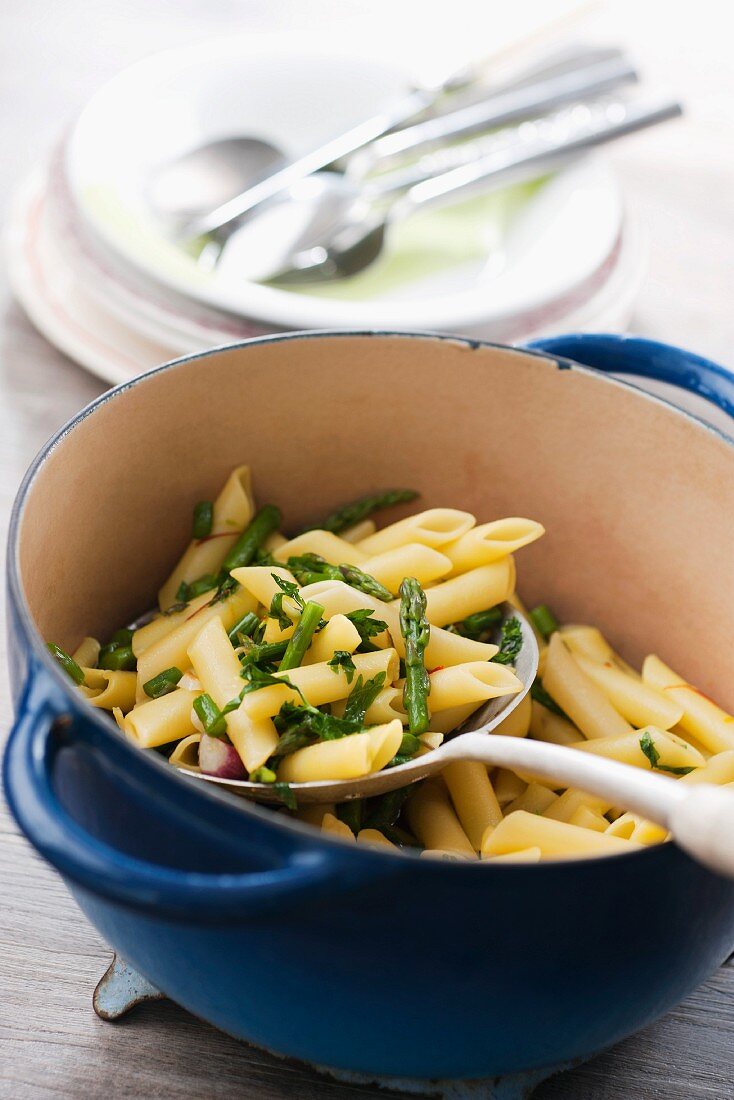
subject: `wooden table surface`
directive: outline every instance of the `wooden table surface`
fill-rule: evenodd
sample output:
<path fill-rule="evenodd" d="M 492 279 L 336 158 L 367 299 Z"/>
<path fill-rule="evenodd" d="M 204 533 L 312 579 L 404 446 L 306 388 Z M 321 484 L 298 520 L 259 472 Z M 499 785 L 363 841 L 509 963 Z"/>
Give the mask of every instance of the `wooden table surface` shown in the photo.
<path fill-rule="evenodd" d="M 197 1097 L 377 1097 L 378 1089 L 342 1086 L 231 1040 L 168 1002 L 144 1005 L 118 1024 L 104 1024 L 91 1011 L 91 992 L 110 959 L 110 950 L 82 917 L 54 874 L 31 852 L 2 806 L 0 824 L 0 1096 L 10 1098 Z M 687 120 L 633 140 L 613 152 L 630 205 L 648 227 L 651 242 L 649 276 L 639 299 L 632 329 L 694 348 L 734 367 L 733 248 L 734 239 L 734 133 L 730 47 L 719 0 L 698 0 L 694 27 L 689 6 L 619 3 L 605 21 L 610 34 L 627 41 L 649 75 L 686 98 Z M 5 200 L 26 171 L 35 164 L 92 90 L 122 65 L 167 44 L 190 42 L 237 27 L 269 30 L 286 20 L 292 28 L 309 27 L 328 14 L 353 19 L 355 3 L 256 0 L 107 0 L 99 6 L 76 0 L 27 0 L 22 5 L 5 3 L 0 11 L 0 130 L 3 140 L 0 185 Z M 732 959 L 683 1004 L 658 1023 L 585 1066 L 550 1080 L 536 1091 L 537 1100 L 724 1100 L 734 1095 L 734 963 Z M 54 350 L 32 328 L 3 285 L 0 318 L 0 522 L 4 532 L 18 482 L 32 456 L 56 427 L 103 389 L 100 384 Z M 5 730 L 12 720 L 2 652 L 1 721 Z M 379 0 L 381 19 L 390 10 Z"/>

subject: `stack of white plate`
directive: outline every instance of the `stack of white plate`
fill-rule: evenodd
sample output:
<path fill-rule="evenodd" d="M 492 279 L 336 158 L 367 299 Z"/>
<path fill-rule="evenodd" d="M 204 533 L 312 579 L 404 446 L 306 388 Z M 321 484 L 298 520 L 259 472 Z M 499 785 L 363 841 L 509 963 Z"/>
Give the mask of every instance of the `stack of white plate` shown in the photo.
<path fill-rule="evenodd" d="M 640 229 L 625 210 L 617 181 L 603 160 L 592 156 L 536 184 L 500 191 L 450 208 L 414 217 L 390 234 L 384 255 L 368 270 L 347 280 L 289 289 L 246 281 L 223 268 L 205 272 L 185 249 L 172 242 L 152 213 L 146 199 L 152 172 L 186 151 L 218 138 L 244 134 L 267 139 L 293 158 L 403 95 L 415 80 L 409 68 L 358 52 L 320 48 L 279 35 L 276 39 L 229 39 L 166 52 L 136 65 L 111 81 L 90 101 L 50 166 L 28 179 L 16 197 L 9 229 L 10 274 L 15 293 L 38 328 L 65 353 L 110 383 L 118 383 L 175 356 L 251 336 L 286 330 L 333 328 L 448 331 L 514 343 L 556 331 L 624 328 L 643 274 L 645 251 Z"/>

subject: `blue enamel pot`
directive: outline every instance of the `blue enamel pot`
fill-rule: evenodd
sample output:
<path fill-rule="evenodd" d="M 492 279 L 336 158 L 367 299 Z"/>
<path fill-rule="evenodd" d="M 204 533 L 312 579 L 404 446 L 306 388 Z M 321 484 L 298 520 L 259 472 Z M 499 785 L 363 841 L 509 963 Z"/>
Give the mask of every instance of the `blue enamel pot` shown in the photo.
<path fill-rule="evenodd" d="M 31 843 L 60 873 L 86 915 L 115 950 L 176 1002 L 231 1034 L 301 1060 L 375 1074 L 447 1078 L 498 1075 L 592 1055 L 665 1013 L 719 965 L 734 943 L 734 885 L 693 863 L 674 843 L 613 858 L 529 866 L 446 863 L 341 844 L 297 822 L 215 791 L 124 741 L 106 717 L 89 707 L 44 650 L 45 638 L 71 649 L 88 633 L 103 637 L 146 609 L 188 535 L 192 503 L 212 496 L 232 466 L 250 462 L 259 501 L 276 500 L 294 527 L 363 492 L 395 484 L 416 486 L 427 504 L 465 507 L 480 516 L 529 515 L 544 522 L 549 535 L 519 560 L 520 590 L 528 601 L 547 600 L 565 620 L 597 622 L 632 662 L 653 650 L 731 709 L 734 695 L 728 657 L 734 628 L 734 447 L 723 433 L 608 373 L 621 372 L 667 381 L 734 411 L 734 381 L 723 369 L 684 351 L 642 340 L 612 336 L 567 336 L 524 350 L 429 335 L 310 333 L 255 340 L 179 361 L 105 394 L 60 431 L 29 470 L 15 504 L 8 555 L 10 658 L 17 717 L 5 753 L 5 791 L 14 816 Z"/>

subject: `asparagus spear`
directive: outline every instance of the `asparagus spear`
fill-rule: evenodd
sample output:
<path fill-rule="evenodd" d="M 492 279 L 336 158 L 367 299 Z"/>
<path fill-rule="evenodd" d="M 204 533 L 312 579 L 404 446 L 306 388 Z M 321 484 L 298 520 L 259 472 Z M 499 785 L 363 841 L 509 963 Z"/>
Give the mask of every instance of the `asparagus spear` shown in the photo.
<path fill-rule="evenodd" d="M 537 630 L 547 642 L 550 637 L 559 627 L 559 623 L 551 609 L 546 604 L 541 604 L 534 608 L 529 613 L 529 617 Z"/>
<path fill-rule="evenodd" d="M 70 677 L 76 685 L 83 685 L 85 678 L 84 672 L 75 660 L 67 653 L 54 643 L 47 643 L 47 648 Z"/>
<path fill-rule="evenodd" d="M 320 523 L 307 528 L 305 530 L 321 529 L 339 533 L 355 525 L 371 515 L 375 511 L 400 503 L 408 502 L 417 498 L 419 494 L 415 490 L 403 489 L 395 489 L 364 497 L 344 506 L 328 516 Z"/>
<path fill-rule="evenodd" d="M 405 578 L 401 583 L 399 591 L 401 599 L 400 614 L 400 626 L 405 645 L 406 679 L 403 696 L 403 702 L 408 715 L 410 732 L 416 734 L 425 733 L 429 727 L 428 696 L 430 692 L 430 680 L 425 667 L 424 654 L 430 638 L 430 627 L 426 615 L 427 601 L 422 587 L 415 578 Z"/>
<path fill-rule="evenodd" d="M 324 611 L 324 606 L 314 602 L 307 602 L 304 608 L 299 621 L 286 649 L 279 666 L 279 671 L 286 671 L 300 666 L 313 636 L 319 625 Z"/>
<path fill-rule="evenodd" d="M 194 539 L 203 539 L 211 534 L 213 522 L 213 503 L 210 501 L 200 501 L 195 506 L 193 510 L 192 531 L 192 535 Z"/>
<path fill-rule="evenodd" d="M 229 572 L 235 568 L 249 565 L 263 542 L 280 526 L 282 517 L 279 509 L 273 505 L 267 505 L 259 510 L 248 526 L 238 538 L 224 560 L 222 567 L 223 571 Z"/>

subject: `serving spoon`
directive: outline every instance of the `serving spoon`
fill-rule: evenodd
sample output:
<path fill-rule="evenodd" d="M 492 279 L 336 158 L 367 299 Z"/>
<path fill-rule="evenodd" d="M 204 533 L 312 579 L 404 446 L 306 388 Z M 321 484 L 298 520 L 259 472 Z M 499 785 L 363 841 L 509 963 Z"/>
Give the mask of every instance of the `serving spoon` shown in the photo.
<path fill-rule="evenodd" d="M 508 603 L 502 605 L 504 619 L 515 617 L 520 623 L 523 641 L 514 670 L 525 687 L 517 694 L 494 699 L 473 714 L 455 735 L 438 747 L 406 763 L 353 780 L 335 780 L 289 784 L 298 804 L 335 803 L 380 795 L 439 773 L 449 764 L 458 761 L 473 761 L 531 774 L 594 795 L 636 813 L 670 831 L 681 848 L 704 865 L 724 875 L 734 877 L 734 793 L 708 783 L 689 784 L 564 746 L 491 733 L 507 718 L 527 694 L 537 674 L 539 654 L 535 634 L 524 616 Z M 263 803 L 276 804 L 281 800 L 271 786 L 240 780 L 227 780 L 201 773 L 188 773 L 195 779 L 213 783 L 237 794 Z"/>

